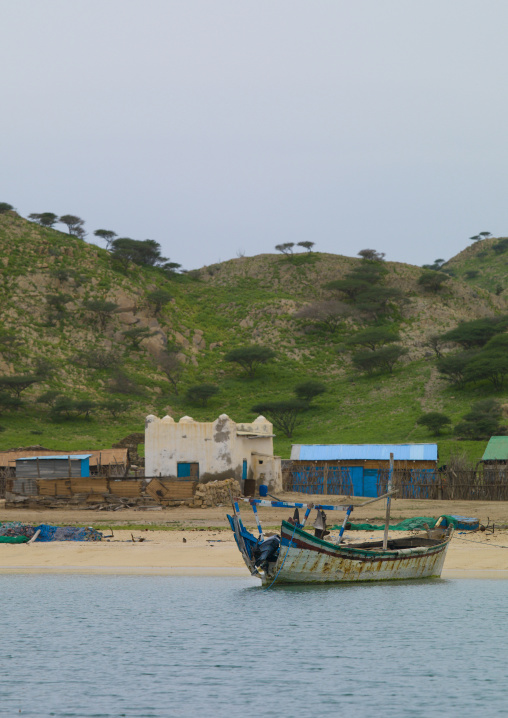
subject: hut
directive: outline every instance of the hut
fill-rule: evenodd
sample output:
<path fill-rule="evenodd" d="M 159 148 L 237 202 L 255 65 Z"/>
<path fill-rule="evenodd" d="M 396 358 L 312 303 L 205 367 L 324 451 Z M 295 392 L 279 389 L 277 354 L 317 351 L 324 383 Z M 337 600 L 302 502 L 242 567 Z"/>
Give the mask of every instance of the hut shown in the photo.
<path fill-rule="evenodd" d="M 508 436 L 492 436 L 489 441 L 481 460 L 485 464 L 499 463 L 508 464 Z"/>
<path fill-rule="evenodd" d="M 426 474 L 434 474 L 437 468 L 438 458 L 438 444 L 346 444 L 324 445 L 292 445 L 291 463 L 285 471 L 284 485 L 287 490 L 309 493 L 341 494 L 370 497 L 375 497 L 383 493 L 386 483 L 390 459 L 390 454 L 394 454 L 394 470 L 403 471 L 415 481 Z"/>
<path fill-rule="evenodd" d="M 12 493 L 28 496 L 37 495 L 38 491 L 37 484 L 37 479 L 53 479 L 75 477 L 90 477 L 90 454 L 72 455 L 65 455 L 18 457 L 15 462 L 16 466 L 16 477 L 12 482 L 10 489 Z"/>
<path fill-rule="evenodd" d="M 494 483 L 499 482 L 504 485 L 508 477 L 508 436 L 493 436 L 490 439 L 480 462 L 483 466 L 484 476 L 487 482 Z"/>
<path fill-rule="evenodd" d="M 122 477 L 127 474 L 129 465 L 129 453 L 127 448 L 116 448 L 99 450 L 63 451 L 47 449 L 38 446 L 21 449 L 16 449 L 8 451 L 0 452 L 0 477 L 16 477 L 17 460 L 21 459 L 57 457 L 65 459 L 69 456 L 73 457 L 86 454 L 90 456 L 89 462 L 90 476 L 103 475 L 115 477 Z"/>

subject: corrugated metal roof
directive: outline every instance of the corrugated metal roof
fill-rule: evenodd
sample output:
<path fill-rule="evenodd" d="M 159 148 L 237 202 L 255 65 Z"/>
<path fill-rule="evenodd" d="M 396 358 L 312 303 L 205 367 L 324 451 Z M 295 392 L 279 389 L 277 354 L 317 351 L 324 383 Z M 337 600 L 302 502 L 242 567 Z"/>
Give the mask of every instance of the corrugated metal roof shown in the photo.
<path fill-rule="evenodd" d="M 292 445 L 291 460 L 343 461 L 348 460 L 389 460 L 390 453 L 394 453 L 394 461 L 413 461 L 418 460 L 437 461 L 438 455 L 437 444 L 339 444 L 335 445 Z"/>
<path fill-rule="evenodd" d="M 62 456 L 66 457 L 69 455 L 73 456 L 81 454 L 90 454 L 90 467 L 99 466 L 116 465 L 120 464 L 126 466 L 128 462 L 128 450 L 125 448 L 110 449 L 83 451 L 68 451 L 48 450 L 42 449 L 36 450 L 14 451 L 0 452 L 0 467 L 8 467 L 15 468 L 15 461 L 20 458 L 27 458 L 39 456 L 39 458 L 47 456 Z"/>
<path fill-rule="evenodd" d="M 494 436 L 490 438 L 483 456 L 481 460 L 500 461 L 508 461 L 508 436 Z"/>
<path fill-rule="evenodd" d="M 83 460 L 92 456 L 92 454 L 72 454 L 68 455 L 59 455 L 49 456 L 45 455 L 39 456 L 19 457 L 15 460 L 22 461 L 35 461 L 38 459 L 39 461 L 46 460 L 53 460 L 57 459 L 62 460 L 66 460 L 71 459 L 71 461 L 76 460 Z"/>

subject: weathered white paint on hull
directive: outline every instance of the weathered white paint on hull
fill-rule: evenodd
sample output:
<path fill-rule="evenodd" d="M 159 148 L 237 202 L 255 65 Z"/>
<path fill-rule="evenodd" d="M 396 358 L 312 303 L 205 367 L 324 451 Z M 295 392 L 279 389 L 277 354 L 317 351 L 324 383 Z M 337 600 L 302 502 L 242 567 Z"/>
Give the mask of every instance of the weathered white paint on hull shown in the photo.
<path fill-rule="evenodd" d="M 309 550 L 297 548 L 282 548 L 280 557 L 272 574 L 272 579 L 263 576 L 263 583 L 271 583 L 287 553 L 284 565 L 277 578 L 277 583 L 323 583 L 414 579 L 440 576 L 446 555 L 446 547 L 438 552 L 394 558 L 385 558 L 381 560 L 363 561 L 340 557 L 335 557 Z"/>
<path fill-rule="evenodd" d="M 363 546 L 339 545 L 317 538 L 303 530 L 283 521 L 281 529 L 281 546 L 278 559 L 269 576 L 262 576 L 263 584 L 270 584 L 276 576 L 277 583 L 325 583 L 400 580 L 440 577 L 451 535 L 445 538 L 440 542 L 416 537 L 401 542 L 397 540 L 391 542 L 391 547 L 383 551 L 381 542 L 374 541 Z"/>

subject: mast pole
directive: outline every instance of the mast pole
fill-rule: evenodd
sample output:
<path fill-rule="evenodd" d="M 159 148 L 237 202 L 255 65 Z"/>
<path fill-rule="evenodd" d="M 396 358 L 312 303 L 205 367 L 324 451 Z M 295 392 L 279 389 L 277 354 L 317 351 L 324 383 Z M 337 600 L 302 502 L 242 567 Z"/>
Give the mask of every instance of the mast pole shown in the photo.
<path fill-rule="evenodd" d="M 387 498 L 386 510 L 385 525 L 383 541 L 383 550 L 387 550 L 388 535 L 390 515 L 391 496 L 389 494 Z M 387 489 L 387 493 L 390 494 L 392 486 L 392 479 L 394 464 L 394 454 L 390 452 L 390 460 L 388 482 Z"/>

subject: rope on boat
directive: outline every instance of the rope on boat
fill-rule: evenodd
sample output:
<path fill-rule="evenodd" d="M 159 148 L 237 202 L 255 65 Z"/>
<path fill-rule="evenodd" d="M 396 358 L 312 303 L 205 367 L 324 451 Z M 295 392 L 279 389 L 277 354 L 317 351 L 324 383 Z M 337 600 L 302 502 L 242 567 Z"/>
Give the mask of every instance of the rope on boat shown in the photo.
<path fill-rule="evenodd" d="M 275 583 L 283 567 L 290 548 L 291 548 L 292 544 L 292 540 L 294 536 L 297 526 L 295 523 L 292 535 L 288 545 L 287 550 L 282 563 L 274 579 L 271 584 L 267 588 L 263 589 L 263 593 L 264 592 L 270 589 Z"/>

